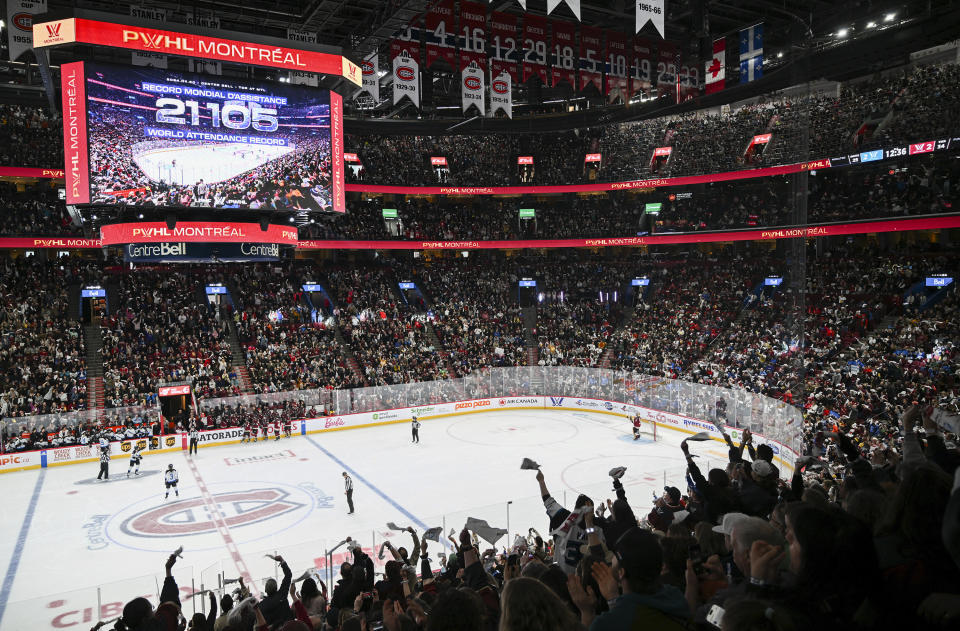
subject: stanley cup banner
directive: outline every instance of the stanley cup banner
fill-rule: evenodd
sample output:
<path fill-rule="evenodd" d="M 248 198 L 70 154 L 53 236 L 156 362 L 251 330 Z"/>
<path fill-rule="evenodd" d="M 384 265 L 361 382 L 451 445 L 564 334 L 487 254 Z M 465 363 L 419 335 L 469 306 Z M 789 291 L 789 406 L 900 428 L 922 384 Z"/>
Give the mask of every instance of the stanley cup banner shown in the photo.
<path fill-rule="evenodd" d="M 304 85 L 315 87 L 319 85 L 318 77 L 315 73 L 299 71 L 290 71 L 289 78 L 291 84 Z M 316 32 L 306 32 L 288 28 L 287 31 L 287 39 L 293 41 L 316 44 L 318 40 Z"/>
<path fill-rule="evenodd" d="M 365 92 L 371 96 L 375 106 L 379 103 L 380 99 L 379 88 L 379 73 L 378 52 L 374 51 L 371 55 L 364 59 L 361 65 L 362 81 L 362 87 L 361 92 Z"/>
<path fill-rule="evenodd" d="M 7 0 L 7 23 L 9 59 L 15 61 L 25 52 L 33 48 L 33 36 L 32 32 L 33 16 L 47 12 L 47 0 Z"/>
<path fill-rule="evenodd" d="M 491 105 L 490 111 L 491 115 L 495 115 L 498 110 L 503 110 L 507 117 L 512 119 L 512 79 L 510 73 L 505 70 L 493 78 L 490 89 Z"/>
<path fill-rule="evenodd" d="M 665 17 L 665 0 L 636 0 L 636 24 L 635 32 L 639 33 L 642 28 L 650 21 L 659 33 L 661 38 L 665 38 L 664 15 Z"/>
<path fill-rule="evenodd" d="M 466 113 L 470 107 L 475 106 L 482 117 L 486 112 L 484 95 L 485 89 L 484 72 L 476 62 L 471 62 L 470 65 L 462 70 L 461 90 L 462 98 L 462 109 Z"/>
<path fill-rule="evenodd" d="M 405 97 L 409 98 L 416 107 L 420 108 L 420 73 L 418 61 L 409 55 L 406 50 L 402 50 L 399 56 L 393 58 L 393 77 L 394 81 L 393 104 L 395 105 Z"/>
<path fill-rule="evenodd" d="M 419 30 L 413 27 L 406 27 L 391 43 L 391 52 L 393 79 L 393 105 L 399 103 L 404 97 L 408 97 L 419 109 L 420 105 L 420 72 L 419 61 L 420 57 Z"/>
<path fill-rule="evenodd" d="M 137 66 L 145 66 L 163 69 L 168 69 L 168 57 L 163 54 L 147 52 L 133 51 L 131 54 L 131 64 Z M 157 22 L 166 22 L 167 18 L 166 10 L 161 8 L 150 8 L 142 6 L 130 5 L 129 12 L 130 17 L 145 20 L 149 20 Z"/>

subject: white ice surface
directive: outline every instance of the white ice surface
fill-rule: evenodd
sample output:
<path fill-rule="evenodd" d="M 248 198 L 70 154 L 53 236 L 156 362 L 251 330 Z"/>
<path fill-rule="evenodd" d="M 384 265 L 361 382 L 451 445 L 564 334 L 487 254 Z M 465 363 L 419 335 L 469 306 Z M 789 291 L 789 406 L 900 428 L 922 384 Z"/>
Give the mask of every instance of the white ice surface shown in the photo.
<path fill-rule="evenodd" d="M 598 501 L 614 497 L 607 472 L 616 465 L 627 466 L 624 487 L 638 517 L 649 512 L 653 493 L 660 494 L 665 482 L 683 488 L 684 466 L 676 436 L 634 441 L 628 424 L 621 418 L 584 412 L 535 410 L 490 412 L 424 421 L 419 445 L 411 444 L 408 424 L 298 436 L 289 439 L 202 449 L 194 458 L 196 469 L 226 522 L 244 566 L 258 584 L 278 571 L 264 553 L 282 553 L 297 576 L 309 568 L 323 566 L 324 551 L 349 535 L 371 550 L 388 537 L 397 545 L 410 546 L 410 535 L 388 531 L 386 522 L 415 526 L 420 533 L 428 527 L 462 528 L 468 516 L 487 520 L 494 527 L 506 528 L 508 509 L 511 537 L 533 527 L 546 536 L 548 527 L 534 472 L 518 469 L 523 456 L 541 463 L 550 492 L 569 507 L 581 491 Z M 186 613 L 201 609 L 200 598 L 188 598 L 191 589 L 217 587 L 218 576 L 237 577 L 240 573 L 221 532 L 213 526 L 197 480 L 184 453 L 145 455 L 140 477 L 126 479 L 127 460 L 112 460 L 110 482 L 97 482 L 97 462 L 0 475 L 0 491 L 5 499 L 0 542 L 0 568 L 8 568 L 0 599 L 7 602 L 0 629 L 89 628 L 95 620 L 98 597 L 104 619 L 115 617 L 123 603 L 140 594 L 156 602 L 167 555 L 181 544 L 185 550 L 175 569 Z M 165 500 L 161 472 L 171 462 L 180 473 L 180 497 Z M 702 443 L 694 447 L 704 466 L 727 459 L 719 445 Z M 341 473 L 346 469 L 354 476 L 356 513 L 348 516 Z M 29 528 L 24 532 L 25 515 L 38 486 L 39 492 Z M 333 564 L 338 567 L 346 548 L 338 549 Z M 430 542 L 431 556 L 440 551 L 440 545 Z M 504 537 L 497 547 L 510 545 Z"/>

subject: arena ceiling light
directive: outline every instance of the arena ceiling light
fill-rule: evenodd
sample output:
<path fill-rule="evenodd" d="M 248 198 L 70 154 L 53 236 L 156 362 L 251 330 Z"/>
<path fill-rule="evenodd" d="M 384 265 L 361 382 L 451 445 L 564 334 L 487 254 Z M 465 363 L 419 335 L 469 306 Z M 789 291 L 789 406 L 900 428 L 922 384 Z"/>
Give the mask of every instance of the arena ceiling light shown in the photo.
<path fill-rule="evenodd" d="M 891 22 L 895 20 L 896 18 L 896 14 L 894 13 L 887 13 L 884 18 L 884 22 Z"/>
<path fill-rule="evenodd" d="M 877 23 L 873 21 L 871 21 L 867 23 L 866 28 L 875 28 L 877 25 Z"/>
<path fill-rule="evenodd" d="M 843 28 L 839 30 L 838 30 L 836 34 L 837 38 L 843 38 L 847 37 L 848 33 L 849 32 L 847 28 Z"/>

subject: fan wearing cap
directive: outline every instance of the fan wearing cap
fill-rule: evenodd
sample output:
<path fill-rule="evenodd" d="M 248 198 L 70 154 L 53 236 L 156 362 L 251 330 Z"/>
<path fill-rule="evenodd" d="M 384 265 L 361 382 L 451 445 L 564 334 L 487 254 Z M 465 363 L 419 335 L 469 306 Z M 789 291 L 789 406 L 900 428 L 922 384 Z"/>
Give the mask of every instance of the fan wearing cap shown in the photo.
<path fill-rule="evenodd" d="M 600 562 L 593 563 L 591 572 L 610 607 L 609 611 L 595 618 L 592 596 L 585 592 L 579 578 L 575 574 L 567 581 L 571 596 L 581 613 L 581 622 L 592 631 L 619 631 L 625 629 L 653 629 L 664 631 L 687 629 L 691 613 L 682 593 L 675 587 L 661 584 L 660 579 L 663 563 L 663 553 L 657 537 L 648 531 L 635 527 L 621 536 L 614 547 L 612 567 Z"/>
<path fill-rule="evenodd" d="M 647 520 L 653 529 L 664 532 L 665 533 L 674 520 L 674 514 L 685 508 L 681 502 L 681 492 L 677 487 L 665 486 L 663 495 L 655 500 L 653 509 L 648 515 Z"/>
<path fill-rule="evenodd" d="M 778 497 L 775 471 L 769 463 L 764 460 L 756 460 L 748 467 L 739 465 L 735 470 L 734 474 L 739 481 L 739 494 L 742 511 L 750 516 L 767 517 L 775 505 Z"/>

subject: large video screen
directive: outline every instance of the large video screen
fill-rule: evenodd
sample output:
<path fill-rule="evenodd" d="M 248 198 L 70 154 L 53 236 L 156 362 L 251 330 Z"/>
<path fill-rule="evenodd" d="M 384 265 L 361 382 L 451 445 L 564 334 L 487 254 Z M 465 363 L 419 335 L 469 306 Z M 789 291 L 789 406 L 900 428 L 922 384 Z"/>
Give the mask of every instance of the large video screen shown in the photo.
<path fill-rule="evenodd" d="M 68 203 L 78 204 L 255 209 L 296 212 L 322 210 L 343 212 L 342 101 L 337 93 L 299 86 L 175 72 L 162 69 L 118 66 L 80 62 L 63 66 L 65 148 L 67 153 Z M 82 142 L 84 121 L 86 128 L 86 143 Z"/>

